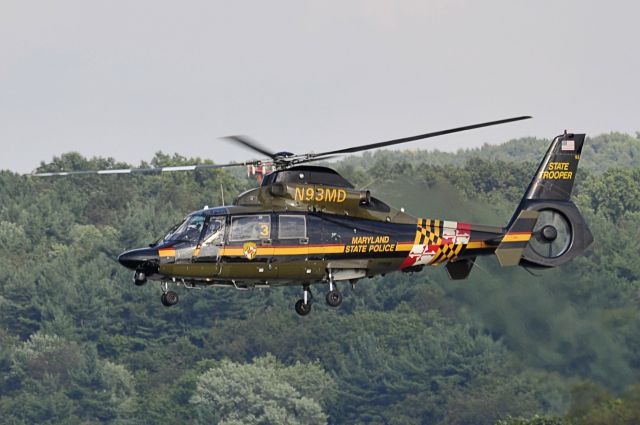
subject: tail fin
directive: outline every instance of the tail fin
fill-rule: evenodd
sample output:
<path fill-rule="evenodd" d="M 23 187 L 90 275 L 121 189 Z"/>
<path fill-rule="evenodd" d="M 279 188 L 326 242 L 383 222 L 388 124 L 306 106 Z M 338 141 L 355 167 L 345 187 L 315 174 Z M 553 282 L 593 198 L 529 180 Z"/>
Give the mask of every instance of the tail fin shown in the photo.
<path fill-rule="evenodd" d="M 539 166 L 535 177 L 530 184 L 523 200 L 546 200 L 569 201 L 571 194 L 585 138 L 585 134 L 568 134 L 566 133 L 556 137 L 551 144 L 544 158 Z"/>
<path fill-rule="evenodd" d="M 552 267 L 562 264 L 580 254 L 593 242 L 593 237 L 579 211 L 570 199 L 586 134 L 569 134 L 565 132 L 553 140 L 538 168 L 535 175 L 505 230 L 505 235 L 495 253 L 503 266 L 513 265 L 517 264 L 536 267 Z M 516 247 L 509 235 L 520 234 L 523 239 L 528 234 L 527 243 Z"/>

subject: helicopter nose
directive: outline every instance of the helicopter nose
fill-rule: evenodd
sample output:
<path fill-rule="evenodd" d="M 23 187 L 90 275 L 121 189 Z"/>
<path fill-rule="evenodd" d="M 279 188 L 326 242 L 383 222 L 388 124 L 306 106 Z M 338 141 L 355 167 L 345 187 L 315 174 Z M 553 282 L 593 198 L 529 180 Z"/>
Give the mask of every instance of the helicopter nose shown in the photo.
<path fill-rule="evenodd" d="M 123 266 L 128 268 L 134 270 L 138 269 L 140 265 L 150 265 L 158 262 L 159 257 L 157 249 L 149 248 L 141 248 L 127 251 L 119 255 L 118 260 Z"/>

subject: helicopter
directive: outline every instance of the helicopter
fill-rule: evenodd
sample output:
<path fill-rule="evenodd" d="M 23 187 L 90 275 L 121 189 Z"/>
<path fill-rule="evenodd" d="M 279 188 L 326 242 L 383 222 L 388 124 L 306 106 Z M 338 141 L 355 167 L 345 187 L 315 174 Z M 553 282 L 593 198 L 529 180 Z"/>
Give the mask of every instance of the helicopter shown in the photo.
<path fill-rule="evenodd" d="M 448 220 L 415 217 L 376 198 L 369 190 L 357 188 L 332 168 L 308 164 L 342 155 L 532 118 L 521 116 L 381 142 L 318 153 L 297 154 L 271 151 L 246 136 L 230 136 L 225 139 L 263 155 L 266 159 L 226 164 L 201 164 L 173 167 L 33 173 L 40 177 L 80 174 L 116 174 L 179 171 L 244 166 L 252 167 L 262 178 L 259 186 L 238 195 L 232 205 L 201 209 L 190 213 L 156 242 L 147 247 L 128 250 L 119 255 L 118 262 L 133 272 L 133 283 L 141 286 L 151 280 L 160 282 L 162 305 L 169 306 L 177 304 L 180 296 L 168 285 L 181 285 L 187 288 L 207 286 L 243 289 L 285 286 L 302 286 L 302 296 L 295 304 L 295 311 L 303 317 L 310 313 L 312 304 L 311 284 L 328 284 L 325 300 L 330 307 L 339 307 L 344 299 L 339 287 L 346 283 L 354 286 L 359 280 L 396 271 L 417 272 L 428 266 L 443 265 L 451 280 L 467 279 L 479 256 L 495 255 L 502 267 L 548 268 L 558 266 L 583 253 L 593 241 L 593 236 L 570 196 L 586 135 L 565 132 L 553 139 L 513 215 L 504 227 L 471 224 Z"/>

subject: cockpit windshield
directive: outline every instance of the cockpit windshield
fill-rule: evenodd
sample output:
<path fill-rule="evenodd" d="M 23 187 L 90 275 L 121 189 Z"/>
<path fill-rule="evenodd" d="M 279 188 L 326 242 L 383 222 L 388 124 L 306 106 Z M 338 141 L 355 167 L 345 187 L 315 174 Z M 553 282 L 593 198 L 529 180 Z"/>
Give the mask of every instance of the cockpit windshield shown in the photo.
<path fill-rule="evenodd" d="M 165 242 L 171 241 L 198 242 L 205 220 L 205 216 L 200 214 L 192 214 L 194 215 L 187 216 L 184 221 L 177 225 L 163 238 Z"/>

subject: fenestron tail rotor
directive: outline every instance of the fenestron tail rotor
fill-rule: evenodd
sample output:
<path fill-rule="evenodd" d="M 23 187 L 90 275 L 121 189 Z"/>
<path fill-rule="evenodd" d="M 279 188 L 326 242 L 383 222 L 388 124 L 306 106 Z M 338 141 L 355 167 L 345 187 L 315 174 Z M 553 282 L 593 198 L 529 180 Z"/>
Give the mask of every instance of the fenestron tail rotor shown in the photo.
<path fill-rule="evenodd" d="M 570 222 L 561 212 L 551 209 L 543 209 L 540 213 L 533 231 L 531 240 L 529 242 L 532 249 L 541 256 L 547 258 L 555 258 L 560 256 L 568 250 L 571 244 L 572 238 L 572 228 Z"/>

